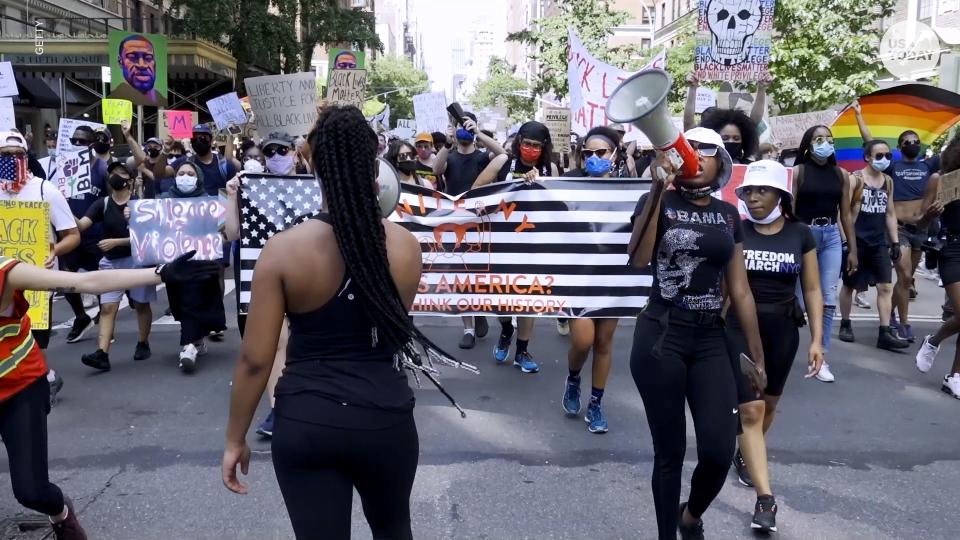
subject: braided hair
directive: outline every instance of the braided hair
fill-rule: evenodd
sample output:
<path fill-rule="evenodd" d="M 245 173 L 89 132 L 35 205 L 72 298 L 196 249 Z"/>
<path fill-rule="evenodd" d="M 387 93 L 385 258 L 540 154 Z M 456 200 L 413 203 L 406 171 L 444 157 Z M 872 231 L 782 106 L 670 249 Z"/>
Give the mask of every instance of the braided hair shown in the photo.
<path fill-rule="evenodd" d="M 465 417 L 464 412 L 434 378 L 433 359 L 476 372 L 476 368 L 458 361 L 437 346 L 414 326 L 390 273 L 386 245 L 386 235 L 376 193 L 378 138 L 357 107 L 327 106 L 320 114 L 310 140 L 313 162 L 330 215 L 336 240 L 347 271 L 359 290 L 358 296 L 364 310 L 374 325 L 373 332 L 375 342 L 382 339 L 396 349 L 395 365 L 410 368 L 415 375 L 420 372 L 430 379 Z M 430 365 L 423 364 L 418 346 L 425 352 Z"/>

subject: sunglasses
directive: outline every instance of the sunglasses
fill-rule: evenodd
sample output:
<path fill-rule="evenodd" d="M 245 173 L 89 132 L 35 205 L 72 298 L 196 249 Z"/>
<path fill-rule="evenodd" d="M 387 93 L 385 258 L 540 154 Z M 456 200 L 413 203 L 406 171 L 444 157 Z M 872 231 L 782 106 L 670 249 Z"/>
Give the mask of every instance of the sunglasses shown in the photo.
<path fill-rule="evenodd" d="M 523 148 L 538 150 L 542 149 L 543 144 L 539 142 L 529 141 L 524 141 L 520 143 L 520 147 Z"/>
<path fill-rule="evenodd" d="M 902 143 L 901 146 L 918 146 L 921 144 L 919 140 L 907 140 Z"/>
<path fill-rule="evenodd" d="M 832 136 L 818 136 L 813 138 L 813 143 L 816 144 L 822 144 L 825 142 L 830 144 L 834 144 L 834 140 Z"/>
<path fill-rule="evenodd" d="M 92 142 L 87 139 L 83 138 L 70 138 L 70 143 L 74 146 L 89 146 Z"/>
<path fill-rule="evenodd" d="M 709 143 L 698 143 L 694 141 L 691 141 L 691 145 L 697 152 L 700 156 L 707 157 L 714 157 L 717 155 L 719 147 L 717 145 Z"/>
<path fill-rule="evenodd" d="M 169 161 L 172 161 L 182 157 L 182 154 L 176 153 L 171 153 L 169 154 L 168 155 Z"/>
<path fill-rule="evenodd" d="M 887 160 L 892 160 L 893 156 L 891 152 L 883 153 L 879 153 L 879 152 L 874 155 L 874 159 L 876 160 L 880 160 L 884 158 L 889 159 Z"/>
<path fill-rule="evenodd" d="M 289 152 L 291 148 L 284 146 L 278 146 L 274 147 L 272 146 L 266 148 L 262 150 L 263 155 L 267 157 L 272 157 L 276 154 L 279 154 L 281 156 L 286 156 Z"/>
<path fill-rule="evenodd" d="M 585 159 L 589 158 L 595 155 L 599 158 L 604 158 L 608 152 L 612 154 L 612 151 L 607 149 L 598 149 L 596 150 L 584 149 L 580 151 L 582 156 Z"/>
<path fill-rule="evenodd" d="M 397 154 L 397 157 L 398 161 L 412 161 L 415 159 L 416 155 L 415 153 L 409 152 L 402 152 Z"/>

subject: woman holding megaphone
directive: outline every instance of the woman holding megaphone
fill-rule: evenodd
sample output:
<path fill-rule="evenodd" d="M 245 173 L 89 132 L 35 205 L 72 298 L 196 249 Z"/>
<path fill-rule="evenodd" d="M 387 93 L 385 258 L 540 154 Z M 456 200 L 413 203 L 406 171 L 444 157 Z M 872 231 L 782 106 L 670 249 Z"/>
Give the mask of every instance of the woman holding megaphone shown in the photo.
<path fill-rule="evenodd" d="M 761 374 L 764 368 L 764 355 L 758 331 L 756 310 L 745 270 L 739 212 L 733 205 L 711 196 L 729 181 L 733 165 L 719 134 L 706 128 L 695 128 L 684 133 L 698 160 L 695 175 L 682 175 L 680 166 L 659 151 L 652 167 L 653 181 L 650 192 L 640 198 L 633 217 L 633 230 L 629 246 L 630 264 L 639 268 L 652 265 L 653 283 L 647 307 L 637 318 L 631 356 L 631 371 L 643 401 L 655 451 L 652 485 L 660 539 L 675 539 L 678 527 L 682 538 L 703 538 L 702 515 L 721 490 L 734 453 L 738 421 L 736 382 L 727 349 L 723 318 L 724 290 L 728 293 L 745 338 L 749 355 Z M 696 431 L 698 462 L 692 478 L 689 499 L 679 507 L 682 465 L 686 447 L 685 404 L 689 404 Z"/>

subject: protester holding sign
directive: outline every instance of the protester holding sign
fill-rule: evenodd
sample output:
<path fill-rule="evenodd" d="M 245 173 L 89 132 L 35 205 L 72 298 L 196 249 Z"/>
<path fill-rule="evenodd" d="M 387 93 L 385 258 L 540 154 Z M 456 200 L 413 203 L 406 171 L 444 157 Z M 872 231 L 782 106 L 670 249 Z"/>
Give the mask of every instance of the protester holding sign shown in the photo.
<path fill-rule="evenodd" d="M 759 151 L 759 137 L 755 123 L 741 111 L 733 109 L 712 109 L 709 114 L 705 114 L 701 119 L 700 126 L 713 130 L 720 134 L 725 148 L 735 163 L 746 165 L 754 161 Z"/>
<path fill-rule="evenodd" d="M 193 373 L 196 368 L 197 357 L 206 353 L 207 349 L 204 337 L 213 332 L 223 332 L 226 328 L 224 306 L 218 275 L 166 287 L 167 295 L 173 317 L 181 323 L 180 339 L 179 368 L 185 373 Z M 188 199 L 206 196 L 201 168 L 194 163 L 185 162 L 178 168 L 175 178 L 175 184 L 164 198 L 181 199 Z"/>
<path fill-rule="evenodd" d="M 104 255 L 99 264 L 99 270 L 134 268 L 131 252 L 128 223 L 125 210 L 132 196 L 131 189 L 133 175 L 123 163 L 115 162 L 108 167 L 110 195 L 99 199 L 89 208 L 85 216 L 78 221 L 81 232 L 98 223 L 102 225 L 102 237 L 97 245 Z M 99 324 L 98 350 L 82 356 L 82 364 L 103 371 L 110 371 L 109 351 L 120 302 L 125 292 L 136 312 L 138 324 L 138 339 L 133 359 L 139 361 L 151 357 L 151 351 L 148 341 L 152 324 L 152 312 L 150 304 L 157 299 L 155 286 L 146 286 L 126 290 L 120 289 L 102 294 Z"/>
<path fill-rule="evenodd" d="M 656 157 L 651 191 L 640 198 L 633 216 L 633 230 L 628 251 L 631 264 L 640 269 L 652 263 L 654 280 L 649 303 L 637 320 L 631 357 L 631 373 L 643 400 L 654 446 L 653 491 L 660 540 L 675 540 L 678 528 L 682 538 L 703 538 L 702 515 L 721 490 L 734 453 L 737 430 L 736 384 L 730 362 L 721 310 L 728 294 L 737 319 L 741 322 L 751 359 L 761 371 L 764 366 L 764 352 L 758 331 L 756 310 L 745 267 L 739 211 L 732 205 L 711 196 L 729 182 L 733 164 L 718 133 L 701 127 L 686 131 L 685 137 L 698 153 L 699 173 L 695 178 L 678 179 L 676 168 L 662 152 Z M 686 445 L 685 402 L 689 404 L 696 433 L 698 463 L 692 479 L 688 502 L 680 504 L 681 476 Z"/>
<path fill-rule="evenodd" d="M 687 77 L 688 92 L 683 114 L 683 123 L 684 129 L 689 129 L 696 125 L 695 119 L 697 99 L 697 91 L 700 86 L 701 79 L 694 73 L 690 73 Z M 763 120 L 764 115 L 766 111 L 766 92 L 769 86 L 770 81 L 769 74 L 757 82 L 757 92 L 755 96 L 753 106 L 751 110 L 750 119 L 755 126 L 760 124 Z M 708 107 L 701 115 L 701 122 L 714 111 L 717 107 Z"/>
<path fill-rule="evenodd" d="M 24 290 L 53 290 L 98 294 L 117 287 L 127 288 L 186 280 L 198 279 L 212 270 L 202 263 L 190 262 L 191 253 L 175 261 L 155 268 L 76 274 L 37 268 L 0 255 L 0 325 L 5 331 L 0 334 L 0 365 L 11 366 L 0 374 L 0 435 L 6 448 L 12 490 L 19 503 L 32 510 L 48 516 L 57 540 L 86 540 L 87 536 L 79 523 L 73 502 L 63 494 L 60 488 L 49 481 L 47 418 L 50 390 L 45 374 L 47 370 L 43 354 L 29 332 L 30 324 Z"/>

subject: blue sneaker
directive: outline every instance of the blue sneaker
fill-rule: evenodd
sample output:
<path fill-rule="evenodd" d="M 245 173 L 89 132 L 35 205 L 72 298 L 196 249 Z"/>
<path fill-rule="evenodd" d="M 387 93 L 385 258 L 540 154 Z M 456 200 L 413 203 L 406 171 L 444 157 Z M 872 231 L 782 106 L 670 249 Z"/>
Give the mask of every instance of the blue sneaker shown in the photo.
<path fill-rule="evenodd" d="M 915 343 L 915 336 L 912 330 L 912 326 L 908 324 L 904 325 L 900 325 L 899 330 L 899 336 L 904 340 L 910 343 Z"/>
<path fill-rule="evenodd" d="M 528 352 L 524 352 L 519 354 L 515 357 L 513 365 L 524 373 L 536 373 L 539 371 L 539 367 L 537 363 L 533 361 L 531 354 Z"/>
<path fill-rule="evenodd" d="M 502 336 L 498 341 L 498 342 L 494 350 L 494 356 L 495 360 L 498 364 L 502 364 L 507 360 L 509 353 L 511 345 L 510 339 L 505 340 Z"/>
<path fill-rule="evenodd" d="M 608 432 L 608 424 L 604 416 L 601 405 L 595 401 L 591 400 L 586 414 L 584 419 L 588 425 L 588 431 L 592 433 L 602 434 Z"/>
<path fill-rule="evenodd" d="M 256 433 L 266 438 L 272 438 L 274 416 L 273 415 L 273 410 L 272 408 L 267 417 L 261 422 L 256 431 Z"/>
<path fill-rule="evenodd" d="M 574 382 L 568 377 L 566 380 L 566 386 L 562 400 L 562 407 L 567 416 L 574 417 L 578 414 L 581 409 L 581 392 L 579 383 Z"/>

